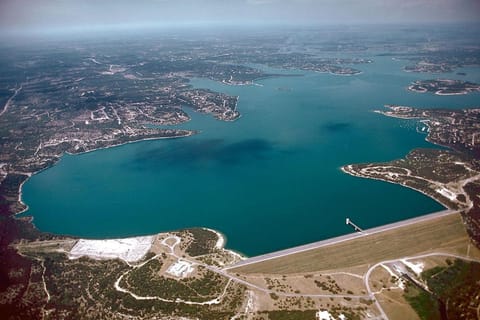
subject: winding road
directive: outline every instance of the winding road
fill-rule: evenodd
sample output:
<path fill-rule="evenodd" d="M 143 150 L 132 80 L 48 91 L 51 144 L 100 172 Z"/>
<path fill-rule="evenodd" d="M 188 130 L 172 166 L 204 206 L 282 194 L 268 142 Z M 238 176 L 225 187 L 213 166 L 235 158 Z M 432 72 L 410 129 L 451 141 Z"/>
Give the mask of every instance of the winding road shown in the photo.
<path fill-rule="evenodd" d="M 222 268 L 205 264 L 196 260 L 178 256 L 175 252 L 175 248 L 180 244 L 181 240 L 178 236 L 169 236 L 161 241 L 162 245 L 168 248 L 168 254 L 177 259 L 181 259 L 195 265 L 200 265 L 209 270 L 229 279 L 222 293 L 214 299 L 202 302 L 192 301 L 186 301 L 181 299 L 171 300 L 156 296 L 139 296 L 128 290 L 120 286 L 120 281 L 131 269 L 120 276 L 115 283 L 115 289 L 121 292 L 126 293 L 138 300 L 160 300 L 165 302 L 201 305 L 219 304 L 223 299 L 226 294 L 227 289 L 232 282 L 238 283 L 267 294 L 274 294 L 284 297 L 338 298 L 371 299 L 374 303 L 378 311 L 378 315 L 374 319 L 389 319 L 376 297 L 379 292 L 372 291 L 370 284 L 370 276 L 375 269 L 386 264 L 400 262 L 407 260 L 419 259 L 436 256 L 458 258 L 463 260 L 480 262 L 480 260 L 453 254 L 441 252 L 436 252 L 408 257 L 401 257 L 394 259 L 379 262 L 371 266 L 363 276 L 355 274 L 348 273 L 348 275 L 362 278 L 367 293 L 362 295 L 346 294 L 312 294 L 279 292 L 254 284 L 231 273 L 230 269 L 245 265 L 256 263 L 289 255 L 358 238 L 373 234 L 382 232 L 420 222 L 458 213 L 458 211 L 450 210 L 445 210 L 439 212 L 366 230 L 365 232 L 352 234 L 313 243 L 306 245 L 252 258 L 242 261 L 230 267 Z M 158 257 L 157 255 L 134 267 L 134 269 L 142 266 L 149 261 Z"/>
<path fill-rule="evenodd" d="M 137 300 L 159 300 L 164 302 L 177 303 L 181 303 L 193 305 L 204 305 L 219 304 L 225 295 L 228 287 L 232 281 L 246 286 L 267 294 L 275 294 L 284 297 L 300 297 L 323 298 L 346 298 L 367 299 L 371 296 L 369 295 L 337 294 L 315 294 L 293 293 L 280 292 L 262 287 L 247 281 L 231 274 L 225 268 L 223 269 L 202 263 L 196 260 L 192 260 L 185 257 L 179 257 L 175 252 L 175 248 L 182 240 L 176 236 L 171 236 L 162 240 L 161 243 L 168 248 L 170 252 L 168 254 L 176 258 L 190 263 L 194 265 L 199 265 L 228 279 L 228 281 L 221 295 L 214 299 L 202 302 L 182 300 L 177 298 L 176 300 L 167 299 L 157 296 L 140 296 L 120 286 L 120 282 L 124 276 L 133 270 L 142 266 L 149 262 L 150 260 L 158 258 L 160 254 L 156 255 L 140 264 L 133 266 L 133 269 L 128 270 L 121 275 L 117 279 L 114 284 L 115 289 L 120 292 L 128 294 Z M 172 244 L 167 243 L 169 239 L 173 239 Z"/>

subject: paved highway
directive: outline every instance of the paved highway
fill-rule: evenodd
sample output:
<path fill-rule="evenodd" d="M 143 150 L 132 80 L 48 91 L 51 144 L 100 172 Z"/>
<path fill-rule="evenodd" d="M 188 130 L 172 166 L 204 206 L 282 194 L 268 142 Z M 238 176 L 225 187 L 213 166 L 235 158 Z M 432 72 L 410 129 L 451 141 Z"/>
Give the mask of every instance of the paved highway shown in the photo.
<path fill-rule="evenodd" d="M 449 215 L 455 214 L 461 212 L 458 210 L 444 210 L 438 212 L 426 215 L 389 224 L 365 230 L 361 232 L 350 234 L 329 239 L 295 247 L 250 258 L 239 262 L 233 265 L 223 268 L 226 270 L 237 268 L 243 266 L 261 262 L 282 257 L 331 245 L 359 238 L 374 234 L 383 232 L 394 229 L 429 220 Z"/>

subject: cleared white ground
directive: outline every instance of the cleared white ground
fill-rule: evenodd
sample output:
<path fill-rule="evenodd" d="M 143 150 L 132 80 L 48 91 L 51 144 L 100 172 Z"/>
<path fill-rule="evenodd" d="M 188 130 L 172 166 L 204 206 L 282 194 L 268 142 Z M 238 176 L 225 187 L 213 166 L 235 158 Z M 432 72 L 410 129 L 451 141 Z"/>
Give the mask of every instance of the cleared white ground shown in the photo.
<path fill-rule="evenodd" d="M 334 318 L 332 314 L 325 310 L 325 311 L 320 310 L 316 312 L 316 319 L 319 320 L 336 320 L 336 318 Z M 343 314 L 340 314 L 338 318 L 338 319 L 343 320 L 347 319 L 346 318 Z"/>
<path fill-rule="evenodd" d="M 194 269 L 193 264 L 184 260 L 179 260 L 168 268 L 166 272 L 176 277 L 183 278 L 185 277 L 194 271 Z"/>
<path fill-rule="evenodd" d="M 141 259 L 150 249 L 155 236 L 144 236 L 140 237 L 136 237 L 119 239 L 95 240 L 80 239 L 74 246 L 69 253 L 69 259 L 75 259 L 86 256 L 96 259 L 114 259 L 118 258 L 128 262 L 135 262 Z"/>
<path fill-rule="evenodd" d="M 454 200 L 457 198 L 457 194 L 443 187 L 435 190 L 437 191 L 437 192 L 449 199 L 453 201 Z"/>
<path fill-rule="evenodd" d="M 416 263 L 410 262 L 405 259 L 401 259 L 402 263 L 407 266 L 418 276 L 423 272 L 424 267 L 424 263 L 420 262 Z"/>
<path fill-rule="evenodd" d="M 396 279 L 395 284 L 396 282 L 397 287 L 403 290 L 405 289 L 405 284 L 402 278 L 397 276 L 397 274 L 390 269 L 387 265 L 383 264 L 379 265 L 384 268 L 391 276 L 391 277 Z M 395 269 L 395 266 L 394 267 Z"/>

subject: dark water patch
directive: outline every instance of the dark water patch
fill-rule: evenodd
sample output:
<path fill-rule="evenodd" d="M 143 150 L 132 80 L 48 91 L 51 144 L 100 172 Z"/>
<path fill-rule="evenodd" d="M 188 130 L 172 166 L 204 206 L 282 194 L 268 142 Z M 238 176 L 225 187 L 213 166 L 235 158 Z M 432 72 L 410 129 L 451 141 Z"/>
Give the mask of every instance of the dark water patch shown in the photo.
<path fill-rule="evenodd" d="M 225 164 L 237 164 L 244 161 L 257 160 L 265 159 L 269 157 L 269 153 L 274 149 L 274 144 L 264 139 L 249 139 L 238 142 L 229 144 L 222 147 L 218 149 L 216 154 L 217 160 Z"/>
<path fill-rule="evenodd" d="M 163 166 L 184 166 L 194 168 L 200 168 L 208 166 L 221 165 L 225 166 L 245 164 L 251 161 L 255 161 L 268 159 L 272 157 L 275 150 L 275 144 L 265 139 L 247 139 L 237 142 L 229 143 L 223 139 L 204 139 L 193 141 L 184 141 L 181 143 L 172 143 L 166 146 L 160 146 L 154 149 L 146 150 L 136 155 L 136 156 L 130 164 L 138 168 L 151 168 L 156 165 Z"/>
<path fill-rule="evenodd" d="M 354 127 L 352 123 L 348 122 L 329 122 L 322 125 L 321 124 L 321 129 L 322 131 L 326 131 L 332 133 L 348 132 L 349 131 Z"/>

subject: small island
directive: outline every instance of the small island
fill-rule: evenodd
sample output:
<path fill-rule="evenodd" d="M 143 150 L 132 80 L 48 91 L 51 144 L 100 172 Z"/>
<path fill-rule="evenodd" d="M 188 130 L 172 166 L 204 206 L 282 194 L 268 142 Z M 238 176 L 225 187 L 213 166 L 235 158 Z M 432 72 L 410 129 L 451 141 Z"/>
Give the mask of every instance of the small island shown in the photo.
<path fill-rule="evenodd" d="M 437 95 L 462 95 L 467 94 L 472 92 L 476 92 L 480 91 L 480 85 L 472 82 L 464 81 L 460 80 L 442 79 L 438 79 L 434 80 L 418 80 L 413 82 L 408 88 L 408 90 L 420 93 L 433 93 Z"/>
<path fill-rule="evenodd" d="M 321 58 L 313 55 L 300 53 L 278 53 L 267 56 L 258 56 L 254 57 L 254 62 L 261 64 L 265 64 L 271 67 L 289 70 L 296 70 L 309 71 L 321 73 L 327 73 L 332 75 L 351 76 L 360 74 L 363 72 L 351 66 L 353 65 L 368 64 L 373 62 L 372 60 L 363 58 L 335 58 L 323 57 Z"/>
<path fill-rule="evenodd" d="M 441 61 L 439 62 L 434 62 L 424 61 L 422 60 L 412 65 L 408 65 L 404 67 L 404 71 L 406 72 L 425 73 L 448 73 L 453 71 L 456 66 L 455 66 L 450 63 Z"/>

